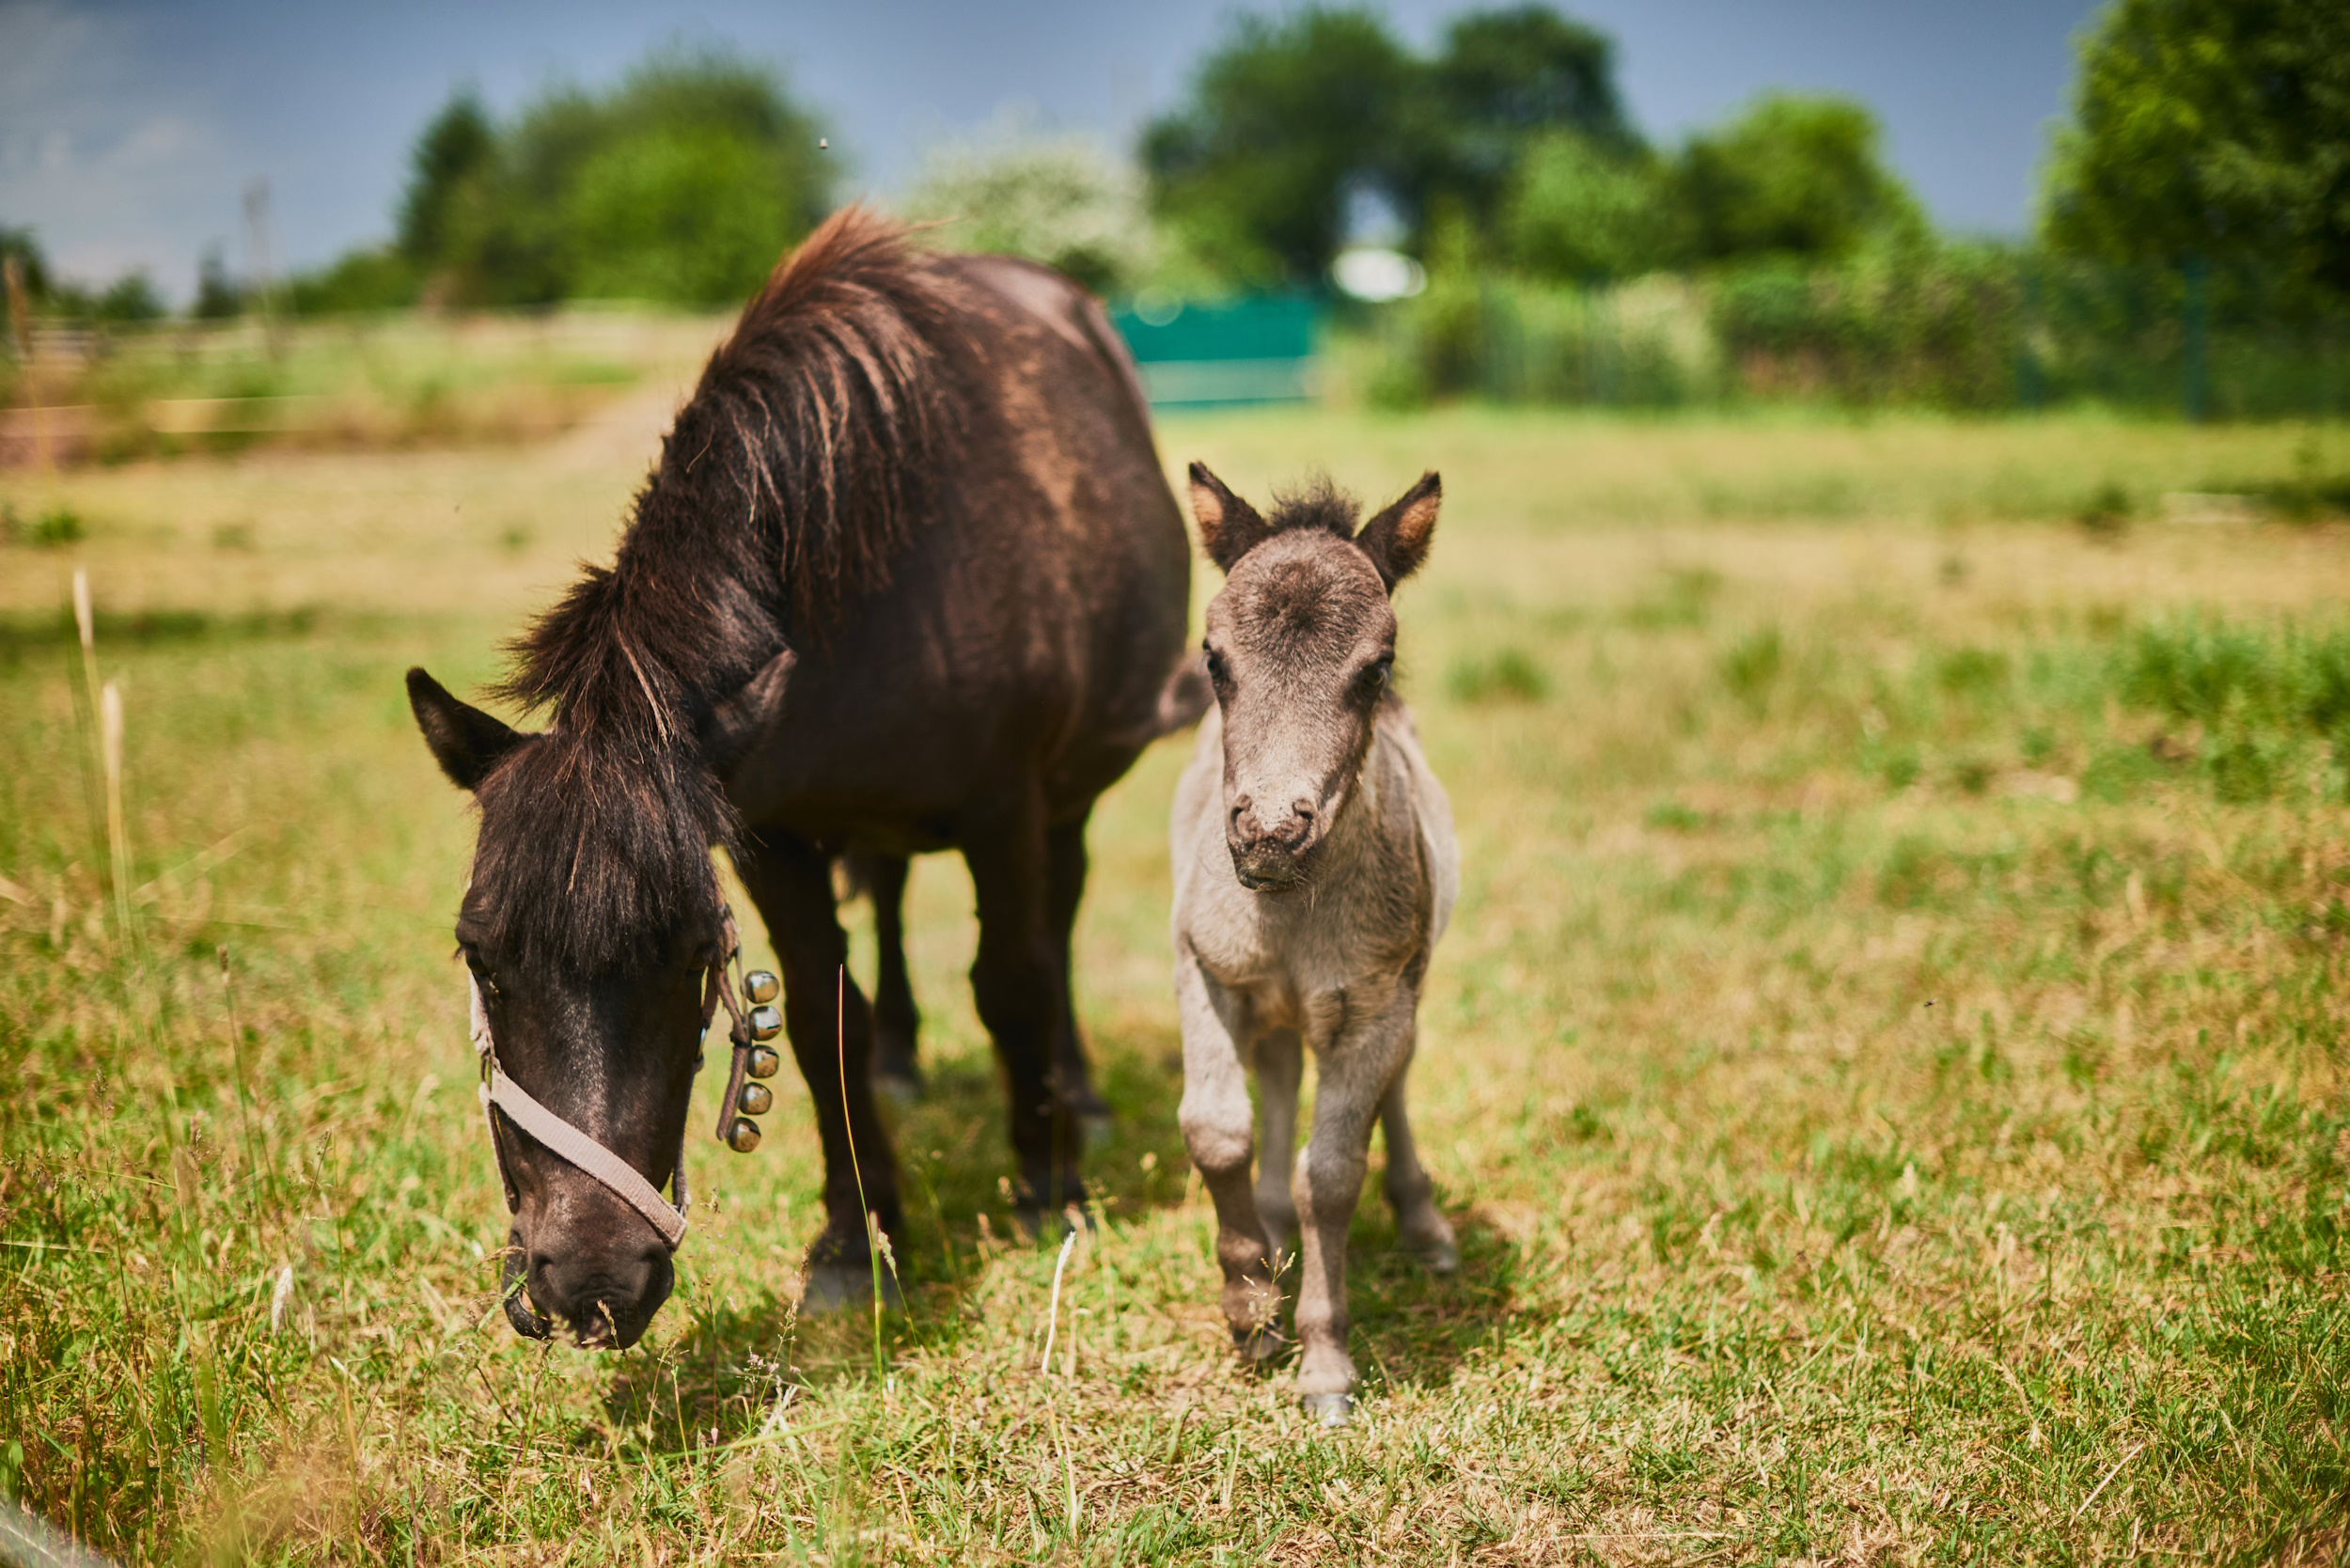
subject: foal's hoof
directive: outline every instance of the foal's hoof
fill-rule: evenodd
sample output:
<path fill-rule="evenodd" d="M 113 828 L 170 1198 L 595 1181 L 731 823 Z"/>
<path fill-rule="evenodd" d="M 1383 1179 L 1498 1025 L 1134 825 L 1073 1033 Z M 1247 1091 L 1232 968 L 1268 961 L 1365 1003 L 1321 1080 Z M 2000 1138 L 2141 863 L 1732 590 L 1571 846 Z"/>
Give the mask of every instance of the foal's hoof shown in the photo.
<path fill-rule="evenodd" d="M 1305 1412 L 1319 1425 L 1331 1428 L 1351 1425 L 1354 1404 L 1351 1395 L 1342 1392 L 1305 1394 L 1301 1398 Z"/>
<path fill-rule="evenodd" d="M 1457 1246 L 1449 1236 L 1424 1241 L 1405 1243 L 1402 1250 L 1422 1268 L 1433 1275 L 1449 1276 L 1457 1271 L 1459 1264 L 1459 1254 Z"/>
<path fill-rule="evenodd" d="M 869 1262 L 828 1262 L 809 1264 L 799 1311 L 804 1315 L 818 1315 L 868 1305 L 873 1298 L 873 1272 Z M 883 1305 L 893 1309 L 902 1307 L 902 1298 L 893 1273 L 885 1266 L 880 1278 Z"/>

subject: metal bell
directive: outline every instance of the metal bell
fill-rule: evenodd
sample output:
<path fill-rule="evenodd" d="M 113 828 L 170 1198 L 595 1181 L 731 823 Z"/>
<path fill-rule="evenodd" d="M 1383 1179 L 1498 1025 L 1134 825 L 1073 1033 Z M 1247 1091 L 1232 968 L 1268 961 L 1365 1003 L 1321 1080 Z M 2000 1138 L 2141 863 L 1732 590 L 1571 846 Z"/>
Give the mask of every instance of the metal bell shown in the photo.
<path fill-rule="evenodd" d="M 772 1090 L 763 1083 L 753 1081 L 743 1085 L 738 1096 L 738 1107 L 742 1112 L 754 1116 L 766 1114 L 772 1107 L 774 1101 Z"/>
<path fill-rule="evenodd" d="M 727 1139 L 728 1144 L 735 1152 L 747 1153 L 757 1149 L 760 1140 L 760 1131 L 757 1123 L 745 1118 L 738 1118 L 731 1123 Z"/>
<path fill-rule="evenodd" d="M 745 998 L 756 1005 L 774 1001 L 778 996 L 780 988 L 777 976 L 773 971 L 752 970 L 744 977 L 743 986 Z"/>
<path fill-rule="evenodd" d="M 752 1039 L 760 1043 L 776 1039 L 783 1030 L 783 1019 L 779 1010 L 771 1005 L 761 1005 L 753 1008 L 748 1016 L 748 1026 Z"/>
<path fill-rule="evenodd" d="M 780 1059 L 778 1052 L 764 1046 L 757 1046 L 750 1051 L 746 1066 L 747 1075 L 754 1079 L 764 1079 L 775 1075 L 779 1069 Z"/>

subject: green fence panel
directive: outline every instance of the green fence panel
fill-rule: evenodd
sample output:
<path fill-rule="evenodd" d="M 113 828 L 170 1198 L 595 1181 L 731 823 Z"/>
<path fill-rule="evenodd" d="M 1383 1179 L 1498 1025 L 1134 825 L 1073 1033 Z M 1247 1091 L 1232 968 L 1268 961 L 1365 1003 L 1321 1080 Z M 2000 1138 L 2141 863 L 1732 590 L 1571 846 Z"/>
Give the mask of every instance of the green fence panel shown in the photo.
<path fill-rule="evenodd" d="M 1300 295 L 1263 295 L 1210 303 L 1191 302 L 1144 303 L 1114 311 L 1113 320 L 1138 365 L 1147 393 L 1154 406 L 1204 406 L 1302 400 L 1313 396 L 1313 364 L 1322 328 L 1322 308 L 1312 298 Z"/>

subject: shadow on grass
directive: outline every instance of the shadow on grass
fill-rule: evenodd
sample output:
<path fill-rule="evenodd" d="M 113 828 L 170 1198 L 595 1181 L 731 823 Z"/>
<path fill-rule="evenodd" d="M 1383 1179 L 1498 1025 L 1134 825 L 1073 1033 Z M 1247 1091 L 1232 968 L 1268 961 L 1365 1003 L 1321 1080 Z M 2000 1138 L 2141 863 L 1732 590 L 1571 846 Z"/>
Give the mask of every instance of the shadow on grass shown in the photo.
<path fill-rule="evenodd" d="M 925 1097 L 891 1117 L 906 1221 L 894 1245 L 906 1309 L 884 1319 L 884 1353 L 949 1344 L 968 1325 L 964 1303 L 983 1266 L 983 1241 L 1015 1238 L 1005 1101 L 994 1060 L 974 1055 L 925 1061 Z M 864 1375 L 873 1367 L 873 1321 L 866 1309 L 799 1320 L 786 1293 L 768 1292 L 742 1306 L 677 1297 L 664 1312 L 687 1311 L 690 1325 L 675 1340 L 624 1360 L 603 1396 L 606 1418 L 619 1432 L 637 1432 L 654 1452 L 674 1452 L 738 1440 L 756 1433 L 788 1385 Z M 1133 1213 L 1182 1203 L 1189 1167 L 1175 1118 L 1183 1085 L 1180 1052 L 1171 1030 L 1093 1042 L 1097 1080 L 1116 1117 L 1110 1129 L 1085 1150 L 1083 1167 L 1093 1203 L 1104 1214 Z"/>
<path fill-rule="evenodd" d="M 1349 1304 L 1354 1321 L 1354 1349 L 1365 1392 L 1394 1387 L 1444 1388 L 1471 1353 L 1506 1331 L 1517 1310 L 1526 1263 L 1524 1247 L 1470 1215 L 1451 1214 L 1460 1253 L 1459 1268 L 1449 1276 L 1434 1275 L 1396 1248 L 1392 1216 L 1377 1195 L 1375 1168 L 1350 1239 Z"/>

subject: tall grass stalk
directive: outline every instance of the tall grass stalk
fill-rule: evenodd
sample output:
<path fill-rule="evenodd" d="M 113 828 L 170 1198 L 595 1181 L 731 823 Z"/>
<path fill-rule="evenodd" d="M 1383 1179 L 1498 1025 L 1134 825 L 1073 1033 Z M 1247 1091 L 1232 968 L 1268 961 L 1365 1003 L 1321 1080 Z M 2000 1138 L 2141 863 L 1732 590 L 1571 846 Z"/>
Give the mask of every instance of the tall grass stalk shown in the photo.
<path fill-rule="evenodd" d="M 871 1284 L 873 1368 L 877 1382 L 886 1379 L 886 1366 L 883 1342 L 883 1300 L 881 1287 L 883 1247 L 881 1228 L 866 1196 L 854 1141 L 845 1067 L 845 963 L 837 968 L 836 1012 L 837 1061 L 841 1088 L 844 1125 L 868 1241 Z"/>

